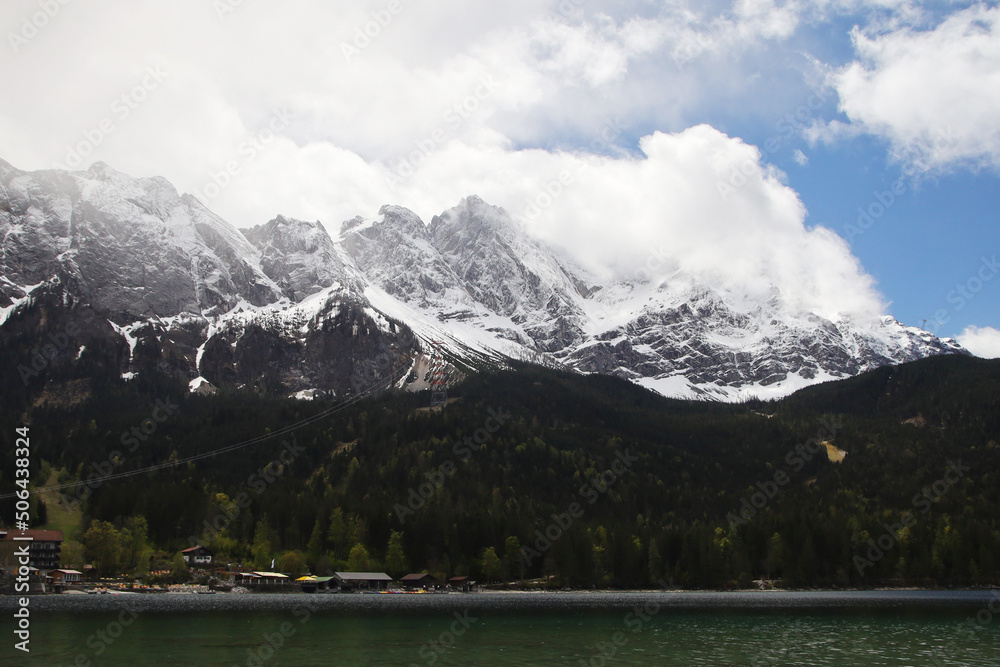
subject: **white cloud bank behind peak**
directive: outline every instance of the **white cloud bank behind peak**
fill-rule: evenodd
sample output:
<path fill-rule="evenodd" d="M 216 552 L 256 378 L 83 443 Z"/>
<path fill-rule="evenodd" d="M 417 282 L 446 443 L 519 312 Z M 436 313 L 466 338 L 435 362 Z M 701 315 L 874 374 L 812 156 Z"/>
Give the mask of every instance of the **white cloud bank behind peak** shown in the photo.
<path fill-rule="evenodd" d="M 694 275 L 731 297 L 761 303 L 776 296 L 793 314 L 813 312 L 833 320 L 846 315 L 858 320 L 875 319 L 885 308 L 869 276 L 840 237 L 823 227 L 806 227 L 806 211 L 796 192 L 783 182 L 783 173 L 762 162 L 760 150 L 704 124 L 676 133 L 657 132 L 640 139 L 641 153 L 612 157 L 591 153 L 512 148 L 501 144 L 473 146 L 455 139 L 420 157 L 404 179 L 394 165 L 366 161 L 351 152 L 323 143 L 300 150 L 289 142 L 277 144 L 241 174 L 241 188 L 220 194 L 221 211 L 240 211 L 239 219 L 276 202 L 282 213 L 324 221 L 335 235 L 341 222 L 358 214 L 373 215 L 378 203 L 393 203 L 411 208 L 426 221 L 472 193 L 504 208 L 535 237 L 567 251 L 570 256 L 603 277 L 635 275 L 647 264 L 653 250 L 667 257 L 659 278 L 679 270 Z M 276 188 L 274 178 L 279 168 L 283 182 L 297 186 Z M 617 131 L 612 122 L 603 130 L 606 137 Z"/>
<path fill-rule="evenodd" d="M 822 227 L 808 228 L 805 208 L 779 171 L 764 164 L 757 149 L 703 124 L 689 116 L 715 90 L 739 90 L 757 75 L 755 55 L 792 37 L 808 4 L 767 0 L 735 0 L 716 18 L 698 3 L 512 0 L 507 3 L 405 2 L 384 28 L 371 22 L 388 4 L 379 0 L 358 3 L 229 3 L 235 10 L 220 15 L 212 2 L 182 0 L 166 5 L 107 1 L 85 9 L 68 3 L 46 29 L 17 52 L 0 53 L 0 85 L 32 95 L 9 95 L 0 114 L 0 135 L 6 139 L 3 157 L 20 168 L 48 168 L 82 145 L 90 146 L 80 167 L 98 159 L 136 176 L 162 174 L 240 228 L 260 224 L 277 213 L 324 222 L 334 234 L 343 220 L 376 212 L 386 202 L 410 207 L 426 220 L 473 193 L 507 209 L 537 237 L 561 246 L 594 270 L 629 275 L 645 265 L 652 250 L 665 249 L 671 269 L 693 273 L 724 292 L 761 302 L 778 295 L 791 311 L 870 319 L 884 311 L 881 297 L 842 239 Z M 34 0 L 18 0 L 3 7 L 11 26 L 38 10 Z M 163 79 L 141 86 L 150 67 L 163 69 Z M 133 103 L 127 115 L 114 112 L 123 94 Z M 375 24 L 364 47 L 357 34 Z M 359 45 L 359 53 L 344 53 L 344 43 Z M 428 34 L 449 34 L 449 39 L 427 40 Z"/>

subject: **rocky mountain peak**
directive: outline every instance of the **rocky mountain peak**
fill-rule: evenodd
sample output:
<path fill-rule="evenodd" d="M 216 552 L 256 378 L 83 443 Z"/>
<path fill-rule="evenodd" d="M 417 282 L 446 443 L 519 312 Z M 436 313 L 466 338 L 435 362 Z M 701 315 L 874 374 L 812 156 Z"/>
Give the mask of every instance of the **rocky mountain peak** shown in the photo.
<path fill-rule="evenodd" d="M 161 177 L 134 179 L 99 162 L 86 171 L 21 172 L 0 160 L 0 327 L 16 309 L 29 307 L 32 290 L 55 275 L 66 294 L 106 316 L 123 340 L 111 347 L 130 350 L 122 372 L 164 364 L 193 379 L 201 374 L 215 385 L 271 387 L 268 391 L 343 391 L 359 367 L 365 377 L 377 378 L 384 354 L 398 355 L 390 367 L 418 367 L 418 351 L 432 341 L 443 341 L 452 356 L 472 366 L 518 358 L 624 377 L 668 395 L 726 400 L 783 395 L 803 386 L 925 356 L 965 352 L 956 344 L 884 317 L 867 322 L 831 321 L 815 313 L 789 312 L 777 290 L 753 300 L 716 289 L 703 276 L 674 274 L 654 282 L 645 277 L 598 279 L 560 251 L 535 240 L 503 209 L 471 195 L 426 223 L 414 212 L 401 206 L 384 205 L 374 218 L 357 217 L 342 224 L 338 238 L 331 238 L 323 224 L 279 216 L 242 232 Z M 417 339 L 399 337 L 411 329 Z"/>
<path fill-rule="evenodd" d="M 374 223 L 384 234 L 390 231 L 416 238 L 427 238 L 427 226 L 416 213 L 402 206 L 384 205 L 379 209 L 379 217 Z"/>
<path fill-rule="evenodd" d="M 490 205 L 475 194 L 461 200 L 458 205 L 432 218 L 430 229 L 436 246 L 444 252 L 462 252 L 478 245 L 487 245 L 496 241 L 509 242 L 523 234 L 520 228 L 503 208 Z"/>
<path fill-rule="evenodd" d="M 283 294 L 296 303 L 317 292 L 336 285 L 358 295 L 364 289 L 353 267 L 349 267 L 341 250 L 336 246 L 321 222 L 309 222 L 279 215 L 267 223 L 243 231 L 243 235 L 259 250 L 261 267 L 265 274 L 281 287 Z"/>

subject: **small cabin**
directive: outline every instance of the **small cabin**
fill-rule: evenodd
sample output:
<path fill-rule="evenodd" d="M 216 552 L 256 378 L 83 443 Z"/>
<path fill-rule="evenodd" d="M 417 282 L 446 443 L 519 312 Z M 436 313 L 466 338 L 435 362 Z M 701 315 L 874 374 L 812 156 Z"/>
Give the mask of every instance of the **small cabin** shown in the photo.
<path fill-rule="evenodd" d="M 432 590 L 438 583 L 435 577 L 427 572 L 406 575 L 400 579 L 400 583 L 406 590 Z"/>
<path fill-rule="evenodd" d="M 211 564 L 214 553 L 207 548 L 202 546 L 195 546 L 181 551 L 183 557 L 186 564 L 191 565 L 206 565 Z"/>
<path fill-rule="evenodd" d="M 82 584 L 83 578 L 83 574 L 77 570 L 69 569 L 56 569 L 49 572 L 48 575 L 51 578 L 54 585 L 65 585 Z"/>
<path fill-rule="evenodd" d="M 472 580 L 466 576 L 451 577 L 448 582 L 451 588 L 467 593 L 478 590 L 478 586 L 477 582 Z"/>

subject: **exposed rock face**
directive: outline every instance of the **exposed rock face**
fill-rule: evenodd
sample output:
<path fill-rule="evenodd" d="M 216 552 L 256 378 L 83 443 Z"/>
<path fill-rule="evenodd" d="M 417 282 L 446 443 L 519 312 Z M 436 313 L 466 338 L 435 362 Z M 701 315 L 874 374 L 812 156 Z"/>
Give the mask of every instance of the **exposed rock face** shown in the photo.
<path fill-rule="evenodd" d="M 508 318 L 521 327 L 541 351 L 553 354 L 583 341 L 582 319 L 585 313 L 578 302 L 581 297 L 568 272 L 549 251 L 532 242 L 503 210 L 489 205 L 477 197 L 468 197 L 457 206 L 432 220 L 431 231 L 434 246 L 463 281 L 473 298 L 494 313 Z"/>
<path fill-rule="evenodd" d="M 358 295 L 364 290 L 356 271 L 352 271 L 342 251 L 332 240 L 320 222 L 311 223 L 279 216 L 265 224 L 243 231 L 244 236 L 261 252 L 260 264 L 263 272 L 281 288 L 284 295 L 293 301 L 298 302 L 315 293 L 335 285 L 339 285 Z"/>
<path fill-rule="evenodd" d="M 113 376 L 163 372 L 218 387 L 240 387 L 275 395 L 361 392 L 378 383 L 403 383 L 412 369 L 424 369 L 432 341 L 439 343 L 453 363 L 474 366 L 517 358 L 625 377 L 669 395 L 727 400 L 785 394 L 807 384 L 937 354 L 965 353 L 957 344 L 884 317 L 870 322 L 831 321 L 812 313 L 790 313 L 777 294 L 765 303 L 737 302 L 692 275 L 599 280 L 559 253 L 531 239 L 506 212 L 472 196 L 426 223 L 408 209 L 385 205 L 374 219 L 357 218 L 344 223 L 336 240 L 321 225 L 280 216 L 241 233 L 189 195 L 181 195 L 163 178 L 133 179 L 98 162 L 88 172 L 21 172 L 0 160 L 0 338 L 15 373 L 41 333 L 83 311 L 95 316 L 70 352 L 46 370 L 85 376 L 99 365 L 113 369 Z"/>
<path fill-rule="evenodd" d="M 376 220 L 356 219 L 345 224 L 343 245 L 370 284 L 432 319 L 432 325 L 411 318 L 396 303 L 384 305 L 426 337 L 444 339 L 461 352 L 463 347 L 484 348 L 509 356 L 559 364 L 579 371 L 616 374 L 674 396 L 735 400 L 751 396 L 778 396 L 812 383 L 936 354 L 963 352 L 957 344 L 884 317 L 874 322 L 831 321 L 810 313 L 788 313 L 777 296 L 762 304 L 732 303 L 696 277 L 678 274 L 659 282 L 634 277 L 605 285 L 551 249 L 531 240 L 504 211 L 471 196 L 425 225 L 410 210 L 384 206 Z"/>
<path fill-rule="evenodd" d="M 24 286 L 37 284 L 60 272 L 73 281 L 83 297 L 124 322 L 139 317 L 171 317 L 182 313 L 204 315 L 225 312 L 242 301 L 259 307 L 279 300 L 279 288 L 260 270 L 259 254 L 242 234 L 189 195 L 182 196 L 163 178 L 132 179 L 98 162 L 87 172 L 20 172 L 2 162 L 0 173 L 7 195 L 7 205 L 0 212 L 0 227 L 4 251 L 0 263 L 4 278 L 0 293 L 6 304 L 23 293 Z"/>

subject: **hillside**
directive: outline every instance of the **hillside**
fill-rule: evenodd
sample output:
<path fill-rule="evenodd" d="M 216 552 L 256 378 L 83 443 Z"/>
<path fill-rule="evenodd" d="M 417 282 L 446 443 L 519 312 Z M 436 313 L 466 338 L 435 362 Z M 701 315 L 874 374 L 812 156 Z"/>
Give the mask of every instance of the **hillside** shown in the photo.
<path fill-rule="evenodd" d="M 73 401 L 53 395 L 26 410 L 36 460 L 64 470 L 63 480 L 84 479 L 118 451 L 117 473 L 208 452 L 335 411 L 288 434 L 252 446 L 141 475 L 101 483 L 83 503 L 84 522 L 107 521 L 121 527 L 135 514 L 146 518 L 150 543 L 170 554 L 189 545 L 191 537 L 216 549 L 223 562 L 266 563 L 299 551 L 313 572 L 346 567 L 367 554 L 367 566 L 508 579 L 551 575 L 556 585 L 645 587 L 664 579 L 686 587 L 746 586 L 756 578 L 777 579 L 794 586 L 955 585 L 1000 583 L 1000 446 L 1000 362 L 953 356 L 924 360 L 810 388 L 781 401 L 726 405 L 671 400 L 617 378 L 561 372 L 530 366 L 473 376 L 448 392 L 453 401 L 441 411 L 429 410 L 427 394 L 385 393 L 351 404 L 268 399 L 236 392 L 199 397 L 178 382 L 152 375 L 90 394 L 84 386 Z M 170 412 L 142 442 L 129 431 L 152 418 L 158 399 Z M 842 464 L 829 461 L 823 441 L 848 453 Z M 499 555 L 503 573 L 483 565 L 484 549 Z M 4 411 L 3 438 L 13 439 L 12 412 Z M 395 531 L 405 560 L 387 550 Z M 221 534 L 204 528 L 220 516 Z M 12 517 L 9 498 L 0 511 Z M 5 475 L 2 493 L 14 490 Z"/>

